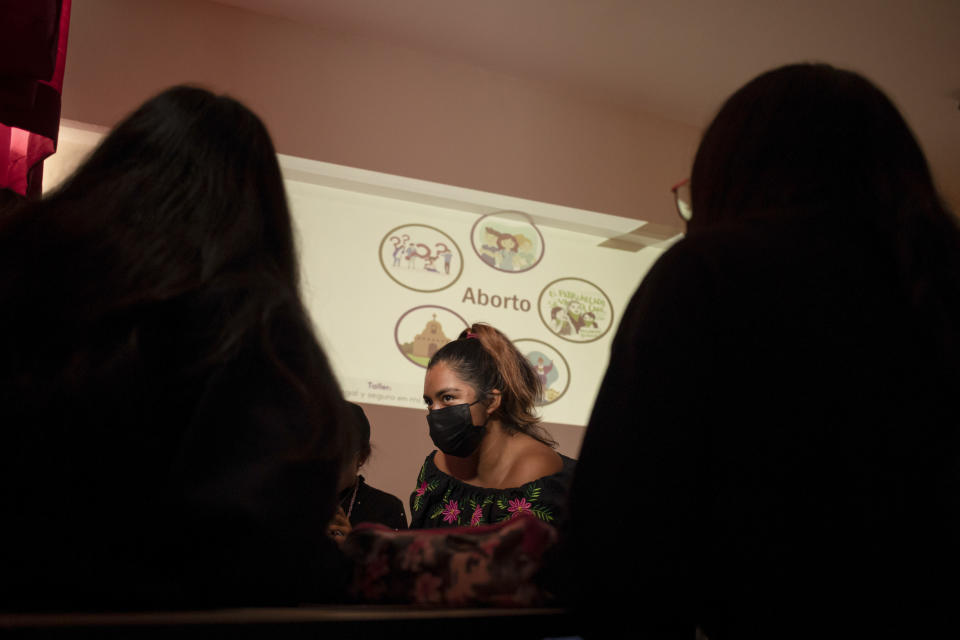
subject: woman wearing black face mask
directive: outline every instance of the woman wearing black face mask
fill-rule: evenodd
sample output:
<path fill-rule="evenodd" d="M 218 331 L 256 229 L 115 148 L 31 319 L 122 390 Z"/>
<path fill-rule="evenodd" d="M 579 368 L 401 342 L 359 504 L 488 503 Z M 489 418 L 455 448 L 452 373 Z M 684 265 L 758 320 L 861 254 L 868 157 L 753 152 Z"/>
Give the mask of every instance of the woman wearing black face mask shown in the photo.
<path fill-rule="evenodd" d="M 542 392 L 539 379 L 527 360 L 502 333 L 487 324 L 475 324 L 437 352 L 430 360 L 424 384 L 424 399 L 429 411 L 427 419 L 431 437 L 438 449 L 428 455 L 417 479 L 417 487 L 411 496 L 412 528 L 463 526 L 478 526 L 500 522 L 524 512 L 531 512 L 543 520 L 555 524 L 560 520 L 575 462 L 553 450 L 556 444 L 541 426 L 534 412 L 534 404 Z"/>

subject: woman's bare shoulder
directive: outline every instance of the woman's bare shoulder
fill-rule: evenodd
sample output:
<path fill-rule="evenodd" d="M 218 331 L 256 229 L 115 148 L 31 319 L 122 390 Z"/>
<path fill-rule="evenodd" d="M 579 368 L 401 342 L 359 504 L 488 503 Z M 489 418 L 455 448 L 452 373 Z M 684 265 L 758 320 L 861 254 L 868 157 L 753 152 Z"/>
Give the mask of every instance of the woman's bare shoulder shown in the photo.
<path fill-rule="evenodd" d="M 527 436 L 517 447 L 517 452 L 509 473 L 509 485 L 514 486 L 520 486 L 546 476 L 552 475 L 561 471 L 563 467 L 563 461 L 559 454 L 551 447 L 531 437 Z"/>

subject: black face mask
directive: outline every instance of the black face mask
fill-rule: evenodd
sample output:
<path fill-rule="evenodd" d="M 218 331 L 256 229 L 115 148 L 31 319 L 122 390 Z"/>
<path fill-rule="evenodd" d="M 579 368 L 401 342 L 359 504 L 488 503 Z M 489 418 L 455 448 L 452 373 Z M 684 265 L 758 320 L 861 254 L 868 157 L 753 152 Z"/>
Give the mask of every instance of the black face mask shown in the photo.
<path fill-rule="evenodd" d="M 477 449 L 486 431 L 485 425 L 473 425 L 470 407 L 479 401 L 469 404 L 460 404 L 429 411 L 427 418 L 431 438 L 436 446 L 445 454 L 457 457 L 468 457 Z"/>

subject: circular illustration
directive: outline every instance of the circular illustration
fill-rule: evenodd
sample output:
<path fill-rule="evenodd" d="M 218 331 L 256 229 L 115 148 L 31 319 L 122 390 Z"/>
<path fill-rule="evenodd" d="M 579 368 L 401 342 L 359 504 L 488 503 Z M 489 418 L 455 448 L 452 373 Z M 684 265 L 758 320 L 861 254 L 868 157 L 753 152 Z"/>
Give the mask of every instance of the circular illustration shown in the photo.
<path fill-rule="evenodd" d="M 418 292 L 433 292 L 442 290 L 452 285 L 461 275 L 463 268 L 463 256 L 458 246 L 451 237 L 439 229 L 424 224 L 410 224 L 397 227 L 387 233 L 381 242 L 379 251 L 380 263 L 389 277 L 402 286 Z"/>
<path fill-rule="evenodd" d="M 543 257 L 545 247 L 543 237 L 528 214 L 517 211 L 501 211 L 483 216 L 476 221 L 471 231 L 471 243 L 479 258 L 490 267 L 500 271 L 511 273 L 522 273 L 535 267 Z"/>
<path fill-rule="evenodd" d="M 444 307 L 432 305 L 422 305 L 406 311 L 398 320 L 395 327 L 395 342 L 401 353 L 409 360 L 418 366 L 425 368 L 434 353 L 449 342 L 456 339 L 460 332 L 470 325 L 457 313 Z"/>
<path fill-rule="evenodd" d="M 570 384 L 570 370 L 569 365 L 561 353 L 547 343 L 538 340 L 525 338 L 512 341 L 533 367 L 543 386 L 543 398 L 537 404 L 541 406 L 553 403 L 565 394 Z"/>
<path fill-rule="evenodd" d="M 600 288 L 586 280 L 580 278 L 568 277 L 553 281 L 541 291 L 538 302 L 538 307 L 541 319 L 547 328 L 554 334 L 567 341 L 582 343 L 597 340 L 605 335 L 614 324 L 614 312 L 611 301 Z"/>

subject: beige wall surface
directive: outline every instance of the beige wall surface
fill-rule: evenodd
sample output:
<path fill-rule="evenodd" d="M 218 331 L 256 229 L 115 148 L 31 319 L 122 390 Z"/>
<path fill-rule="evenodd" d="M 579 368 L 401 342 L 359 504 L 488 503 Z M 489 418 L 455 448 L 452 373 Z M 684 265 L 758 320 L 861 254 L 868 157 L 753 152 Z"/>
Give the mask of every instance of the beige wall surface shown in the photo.
<path fill-rule="evenodd" d="M 63 97 L 63 118 L 109 127 L 150 96 L 176 83 L 196 83 L 241 99 L 264 118 L 280 153 L 671 225 L 676 221 L 670 186 L 687 176 L 700 132 L 693 128 L 519 78 L 384 43 L 343 36 L 293 22 L 199 0 L 74 0 Z"/>

